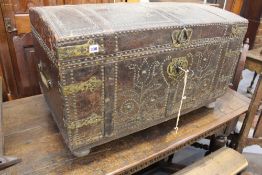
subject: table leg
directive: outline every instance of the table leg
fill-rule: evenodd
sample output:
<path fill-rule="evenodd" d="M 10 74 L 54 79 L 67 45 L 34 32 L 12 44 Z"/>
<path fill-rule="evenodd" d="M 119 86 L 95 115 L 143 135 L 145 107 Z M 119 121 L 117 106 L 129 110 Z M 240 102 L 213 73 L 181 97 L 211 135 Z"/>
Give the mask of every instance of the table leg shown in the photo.
<path fill-rule="evenodd" d="M 259 77 L 255 90 L 250 103 L 249 108 L 247 112 L 241 128 L 236 149 L 237 151 L 242 152 L 244 147 L 249 144 L 248 143 L 247 141 L 248 139 L 248 135 L 256 114 L 258 109 L 261 102 L 262 96 L 262 74 L 260 74 Z"/>
<path fill-rule="evenodd" d="M 251 93 L 252 87 L 257 76 L 257 72 L 255 71 L 253 78 L 250 85 L 247 89 L 247 93 Z"/>
<path fill-rule="evenodd" d="M 227 137 L 224 135 L 217 135 L 219 136 L 214 135 L 211 139 L 210 141 L 209 152 L 210 153 L 215 151 L 225 146 L 226 146 L 227 141 Z"/>

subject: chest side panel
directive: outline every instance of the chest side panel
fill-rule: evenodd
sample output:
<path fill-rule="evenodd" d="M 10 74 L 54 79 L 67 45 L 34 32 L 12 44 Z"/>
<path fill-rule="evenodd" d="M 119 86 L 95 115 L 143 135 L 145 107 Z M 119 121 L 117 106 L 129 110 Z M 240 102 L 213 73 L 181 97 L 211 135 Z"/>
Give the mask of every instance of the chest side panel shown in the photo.
<path fill-rule="evenodd" d="M 227 43 L 226 48 L 225 47 L 222 51 L 222 57 L 219 64 L 220 64 L 220 68 L 221 67 L 217 76 L 216 87 L 215 85 L 217 93 L 222 94 L 223 94 L 226 92 L 227 86 L 224 85 L 229 85 L 232 81 L 233 75 L 234 77 L 235 72 L 238 62 L 241 48 L 242 48 L 243 39 L 241 36 L 240 38 L 236 37 L 237 38 L 233 38 Z"/>
<path fill-rule="evenodd" d="M 76 68 L 72 67 L 66 70 L 62 70 L 61 76 L 62 79 L 60 89 L 61 87 L 61 93 L 64 98 L 64 124 L 68 131 L 69 143 L 72 150 L 76 148 L 84 143 L 92 143 L 97 141 L 103 138 L 104 134 L 104 66 L 94 66 L 87 68 L 84 67 L 80 68 Z"/>

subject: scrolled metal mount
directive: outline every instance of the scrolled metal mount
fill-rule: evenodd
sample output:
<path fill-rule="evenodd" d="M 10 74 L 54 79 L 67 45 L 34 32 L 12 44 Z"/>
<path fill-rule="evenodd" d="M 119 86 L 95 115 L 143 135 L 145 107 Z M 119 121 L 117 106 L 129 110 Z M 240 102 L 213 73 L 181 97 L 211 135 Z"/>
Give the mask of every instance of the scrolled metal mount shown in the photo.
<path fill-rule="evenodd" d="M 231 31 L 232 31 L 231 36 L 232 37 L 244 37 L 246 33 L 247 28 L 242 26 L 234 25 L 233 24 Z"/>

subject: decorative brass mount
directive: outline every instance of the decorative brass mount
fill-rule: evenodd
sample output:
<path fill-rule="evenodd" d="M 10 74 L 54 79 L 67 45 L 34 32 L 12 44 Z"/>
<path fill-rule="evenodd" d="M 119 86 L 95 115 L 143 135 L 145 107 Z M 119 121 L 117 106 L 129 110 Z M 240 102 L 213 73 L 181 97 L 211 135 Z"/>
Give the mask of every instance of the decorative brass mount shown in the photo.
<path fill-rule="evenodd" d="M 174 47 L 180 47 L 186 45 L 188 45 L 190 41 L 193 31 L 192 29 L 188 29 L 184 28 L 181 30 L 174 30 L 172 34 L 172 38 Z"/>
<path fill-rule="evenodd" d="M 84 56 L 89 56 L 93 54 L 89 52 L 89 47 L 92 45 L 97 44 L 93 39 L 89 39 L 86 43 L 79 45 L 70 46 L 60 47 L 57 49 L 58 55 L 59 58 L 61 59 L 65 59 L 73 57 Z M 101 45 L 100 47 L 102 47 Z"/>
<path fill-rule="evenodd" d="M 179 57 L 177 58 L 173 58 L 172 60 L 167 67 L 167 73 L 169 77 L 170 78 L 174 80 L 176 80 L 179 76 L 183 74 L 184 72 L 179 69 L 178 67 L 179 67 L 186 70 L 188 67 L 188 62 L 186 57 Z"/>
<path fill-rule="evenodd" d="M 242 27 L 237 25 L 233 25 L 232 28 L 231 32 L 232 30 L 231 37 L 243 37 L 246 33 L 246 29 L 247 31 L 246 27 Z"/>
<path fill-rule="evenodd" d="M 76 129 L 86 126 L 95 124 L 103 121 L 103 117 L 95 113 L 93 113 L 87 118 L 81 119 L 76 121 L 68 122 L 70 123 L 65 122 L 65 127 L 67 127 L 69 129 Z"/>
<path fill-rule="evenodd" d="M 62 89 L 63 94 L 67 96 L 73 94 L 80 92 L 87 91 L 93 92 L 99 88 L 102 84 L 102 81 L 99 79 L 98 79 L 94 76 L 92 77 L 88 80 L 87 81 L 74 84 L 66 85 L 68 86 L 63 86 Z"/>

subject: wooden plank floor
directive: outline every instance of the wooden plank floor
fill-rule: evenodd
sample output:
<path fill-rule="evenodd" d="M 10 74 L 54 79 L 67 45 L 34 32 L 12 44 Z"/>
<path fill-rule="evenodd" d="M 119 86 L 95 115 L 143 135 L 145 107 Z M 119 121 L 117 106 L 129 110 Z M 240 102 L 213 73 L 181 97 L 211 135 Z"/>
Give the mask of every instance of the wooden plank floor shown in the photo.
<path fill-rule="evenodd" d="M 201 138 L 211 134 L 239 115 L 247 111 L 249 99 L 229 89 L 227 94 L 217 100 L 217 104 L 214 110 L 202 108 L 188 114 L 182 117 L 177 135 L 173 128 L 175 125 L 175 120 L 169 121 L 123 138 L 100 146 L 93 149 L 89 155 L 83 158 L 77 158 L 71 155 L 69 151 L 66 147 L 50 114 L 47 106 L 42 95 L 35 96 L 4 103 L 3 108 L 3 112 L 5 143 L 5 155 L 14 155 L 22 158 L 22 163 L 16 165 L 0 173 L 15 174 L 86 174 L 91 175 L 114 174 L 118 173 L 127 174 L 134 172 L 159 160 L 173 153 L 180 148 L 189 144 Z"/>

